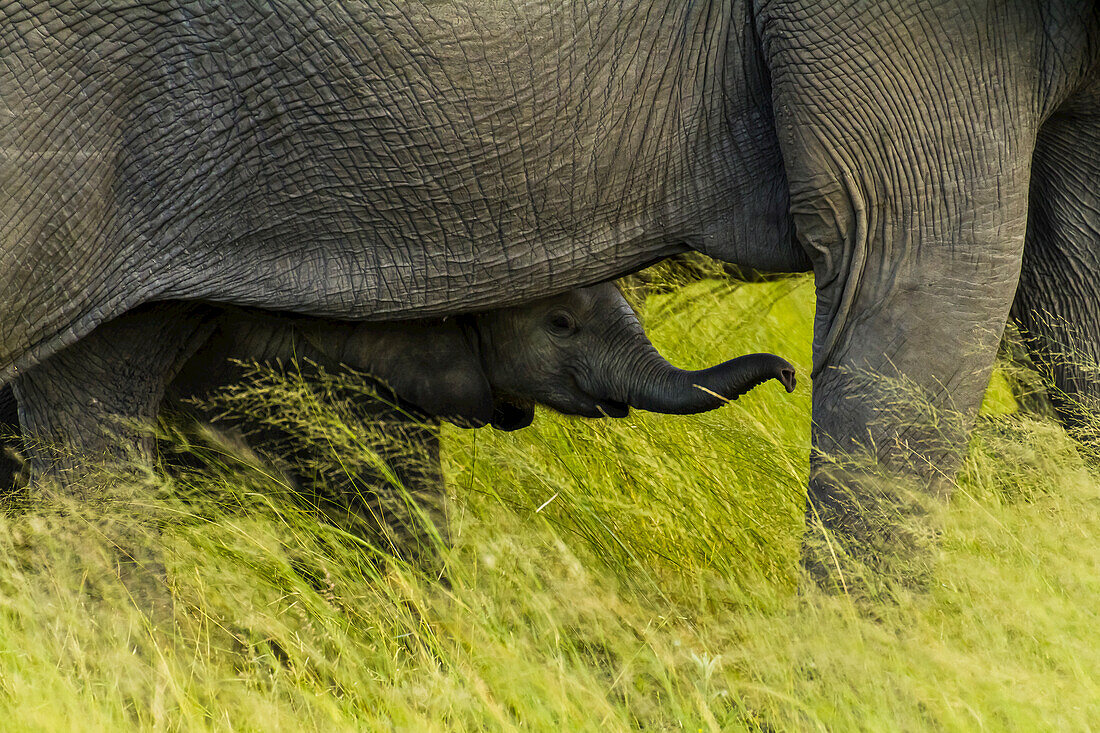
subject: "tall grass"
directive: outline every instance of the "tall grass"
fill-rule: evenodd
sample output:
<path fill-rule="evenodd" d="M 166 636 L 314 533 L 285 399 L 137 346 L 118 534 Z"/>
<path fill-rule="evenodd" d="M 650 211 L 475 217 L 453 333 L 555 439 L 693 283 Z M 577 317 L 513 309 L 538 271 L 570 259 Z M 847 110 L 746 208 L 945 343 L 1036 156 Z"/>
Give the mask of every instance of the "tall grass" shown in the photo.
<path fill-rule="evenodd" d="M 769 383 L 719 411 L 687 419 L 636 413 L 621 421 L 581 421 L 540 413 L 533 428 L 513 434 L 449 430 L 445 438 L 454 548 L 444 551 L 446 583 L 323 521 L 269 465 L 209 441 L 176 435 L 170 449 L 195 455 L 187 469 L 141 471 L 96 480 L 92 500 L 28 504 L 0 521 L 0 728 L 14 730 L 781 730 L 1083 730 L 1100 726 L 1100 480 L 1059 427 L 1018 415 L 1002 382 L 993 391 L 950 507 L 930 588 L 869 602 L 798 588 L 796 568 L 808 454 L 810 284 L 796 279 L 739 288 L 708 282 L 649 299 L 645 315 L 652 338 L 673 361 L 692 368 L 757 349 L 781 353 L 798 365 L 804 384 L 791 396 Z M 314 441 L 335 447 L 350 466 L 372 443 L 315 401 Z M 146 596 L 118 578 L 119 557 L 146 564 L 147 577 L 166 579 L 171 603 L 150 615 Z M 305 386 L 290 382 L 272 397 L 287 405 Z"/>

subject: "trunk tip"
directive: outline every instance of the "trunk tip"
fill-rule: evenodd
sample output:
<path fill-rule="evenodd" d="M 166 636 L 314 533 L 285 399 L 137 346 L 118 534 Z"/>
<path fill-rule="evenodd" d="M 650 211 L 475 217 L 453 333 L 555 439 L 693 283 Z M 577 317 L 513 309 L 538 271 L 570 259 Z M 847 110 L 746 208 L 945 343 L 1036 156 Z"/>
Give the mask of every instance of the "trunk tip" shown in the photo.
<path fill-rule="evenodd" d="M 785 367 L 781 368 L 777 379 L 782 383 L 785 388 L 787 393 L 792 393 L 797 385 L 796 372 L 793 366 L 788 365 Z"/>
<path fill-rule="evenodd" d="M 771 353 L 752 354 L 743 358 L 756 360 L 764 369 L 761 382 L 773 378 L 780 382 L 788 393 L 792 393 L 797 385 L 796 370 L 792 364 L 783 358 Z"/>

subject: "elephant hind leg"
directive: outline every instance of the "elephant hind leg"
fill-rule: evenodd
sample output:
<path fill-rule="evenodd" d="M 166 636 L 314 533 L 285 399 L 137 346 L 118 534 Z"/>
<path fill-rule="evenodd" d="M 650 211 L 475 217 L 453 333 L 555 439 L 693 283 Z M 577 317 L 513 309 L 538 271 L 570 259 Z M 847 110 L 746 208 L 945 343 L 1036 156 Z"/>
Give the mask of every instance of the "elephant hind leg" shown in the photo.
<path fill-rule="evenodd" d="M 1028 228 L 1020 282 L 1012 313 L 1045 380 L 1057 415 L 1066 427 L 1088 442 L 1100 440 L 1100 302 L 1100 84 L 1097 88 L 1090 109 L 1075 109 L 1073 114 L 1058 114 L 1041 127 L 1033 160 Z"/>
<path fill-rule="evenodd" d="M 102 462 L 108 465 L 119 459 L 151 460 L 154 434 L 147 426 L 155 419 L 167 380 L 193 347 L 204 338 L 202 312 L 185 305 L 154 305 L 137 310 L 105 323 L 80 340 L 25 371 L 12 384 L 32 479 L 36 486 L 82 499 L 110 491 L 110 483 L 92 481 L 84 472 Z M 173 599 L 167 585 L 156 526 L 147 526 L 139 513 L 128 516 L 121 526 L 111 528 L 109 538 L 118 577 L 125 592 L 158 622 L 172 619 Z"/>
<path fill-rule="evenodd" d="M 69 486 L 75 470 L 105 458 L 152 457 L 153 440 L 151 431 L 142 428 L 154 422 L 167 381 L 202 338 L 204 319 L 201 310 L 182 304 L 159 304 L 132 311 L 95 329 L 92 333 L 23 373 L 11 384 L 19 407 L 19 418 L 33 474 L 50 476 Z"/>

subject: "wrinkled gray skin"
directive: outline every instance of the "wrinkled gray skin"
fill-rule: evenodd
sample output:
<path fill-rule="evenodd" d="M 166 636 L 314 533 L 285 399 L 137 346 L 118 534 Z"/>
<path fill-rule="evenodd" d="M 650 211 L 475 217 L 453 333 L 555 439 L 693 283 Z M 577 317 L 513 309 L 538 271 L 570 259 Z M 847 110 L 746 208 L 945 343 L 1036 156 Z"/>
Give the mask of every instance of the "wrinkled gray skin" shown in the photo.
<path fill-rule="evenodd" d="M 625 417 L 630 407 L 665 413 L 690 414 L 714 409 L 774 377 L 790 392 L 795 387 L 795 370 L 787 361 L 770 354 L 745 355 L 708 369 L 687 372 L 670 365 L 651 345 L 636 315 L 615 285 L 605 283 L 517 306 L 464 317 L 392 323 L 349 322 L 234 309 L 211 315 L 194 337 L 193 355 L 181 366 L 169 370 L 155 391 L 176 406 L 207 399 L 216 389 L 243 382 L 247 367 L 239 362 L 314 365 L 335 373 L 346 368 L 370 375 L 382 383 L 382 400 L 359 399 L 358 417 L 379 427 L 399 443 L 416 443 L 409 451 L 394 444 L 388 459 L 399 481 L 429 509 L 444 537 L 446 529 L 438 438 L 431 422 L 442 417 L 472 428 L 489 424 L 510 431 L 531 424 L 535 402 L 571 415 Z M 368 496 L 384 502 L 379 476 L 342 475 L 333 501 L 338 511 L 354 510 L 369 517 L 394 516 L 393 507 L 361 503 Z M 39 414 L 32 405 L 21 405 L 23 424 L 51 425 L 54 439 L 85 429 L 84 412 Z M 264 442 L 295 446 L 294 437 L 245 421 L 237 427 L 259 439 L 258 449 L 271 452 Z M 86 448 L 110 449 L 114 434 L 128 426 L 115 424 L 104 434 L 85 437 Z M 18 428 L 10 392 L 0 393 L 0 422 Z M 158 315 L 156 311 L 126 315 L 124 322 Z M 417 537 L 411 526 L 404 528 L 405 540 Z M 113 375 L 100 371 L 98 381 L 109 382 Z M 117 331 L 122 323 L 111 323 L 103 328 Z M 213 419 L 215 412 L 200 413 L 199 418 Z M 311 450 L 298 441 L 296 451 Z"/>
<path fill-rule="evenodd" d="M 689 248 L 756 270 L 814 271 L 817 284 L 810 511 L 841 530 L 861 517 L 862 474 L 831 471 L 820 455 L 865 456 L 932 489 L 946 485 L 958 465 L 1010 308 L 1037 338 L 1038 358 L 1067 349 L 1100 357 L 1100 191 L 1100 10 L 1092 0 L 1010 1 L 639 0 L 542 3 L 385 1 L 330 3 L 114 4 L 0 0 L 0 369 L 28 399 L 124 408 L 147 409 L 146 386 L 179 355 L 171 347 L 196 326 L 184 313 L 115 335 L 155 346 L 144 353 L 93 335 L 94 327 L 152 300 L 214 301 L 352 320 L 386 320 L 443 316 L 520 303 L 624 274 Z M 75 382 L 75 361 L 92 359 L 132 371 L 127 397 Z M 1081 370 L 1050 366 L 1055 385 L 1072 395 L 1097 398 L 1100 382 Z M 919 399 L 902 399 L 867 372 L 899 378 Z M 1049 313 L 1065 325 L 1044 326 L 1040 314 Z"/>

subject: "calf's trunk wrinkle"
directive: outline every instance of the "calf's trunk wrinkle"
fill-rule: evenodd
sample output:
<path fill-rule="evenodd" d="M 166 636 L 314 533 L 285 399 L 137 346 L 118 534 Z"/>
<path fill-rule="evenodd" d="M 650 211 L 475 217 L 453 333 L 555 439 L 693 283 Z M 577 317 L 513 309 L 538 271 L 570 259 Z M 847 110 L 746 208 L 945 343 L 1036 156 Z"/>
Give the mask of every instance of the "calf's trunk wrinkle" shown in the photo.
<path fill-rule="evenodd" d="M 694 414 L 715 409 L 739 397 L 759 385 L 773 378 L 781 382 L 789 393 L 794 390 L 796 383 L 795 369 L 789 362 L 773 354 L 760 353 L 741 356 L 710 368 L 699 370 L 685 370 L 672 366 L 652 346 L 639 359 L 632 368 L 623 373 L 623 379 L 615 398 L 631 407 L 666 414 Z"/>

